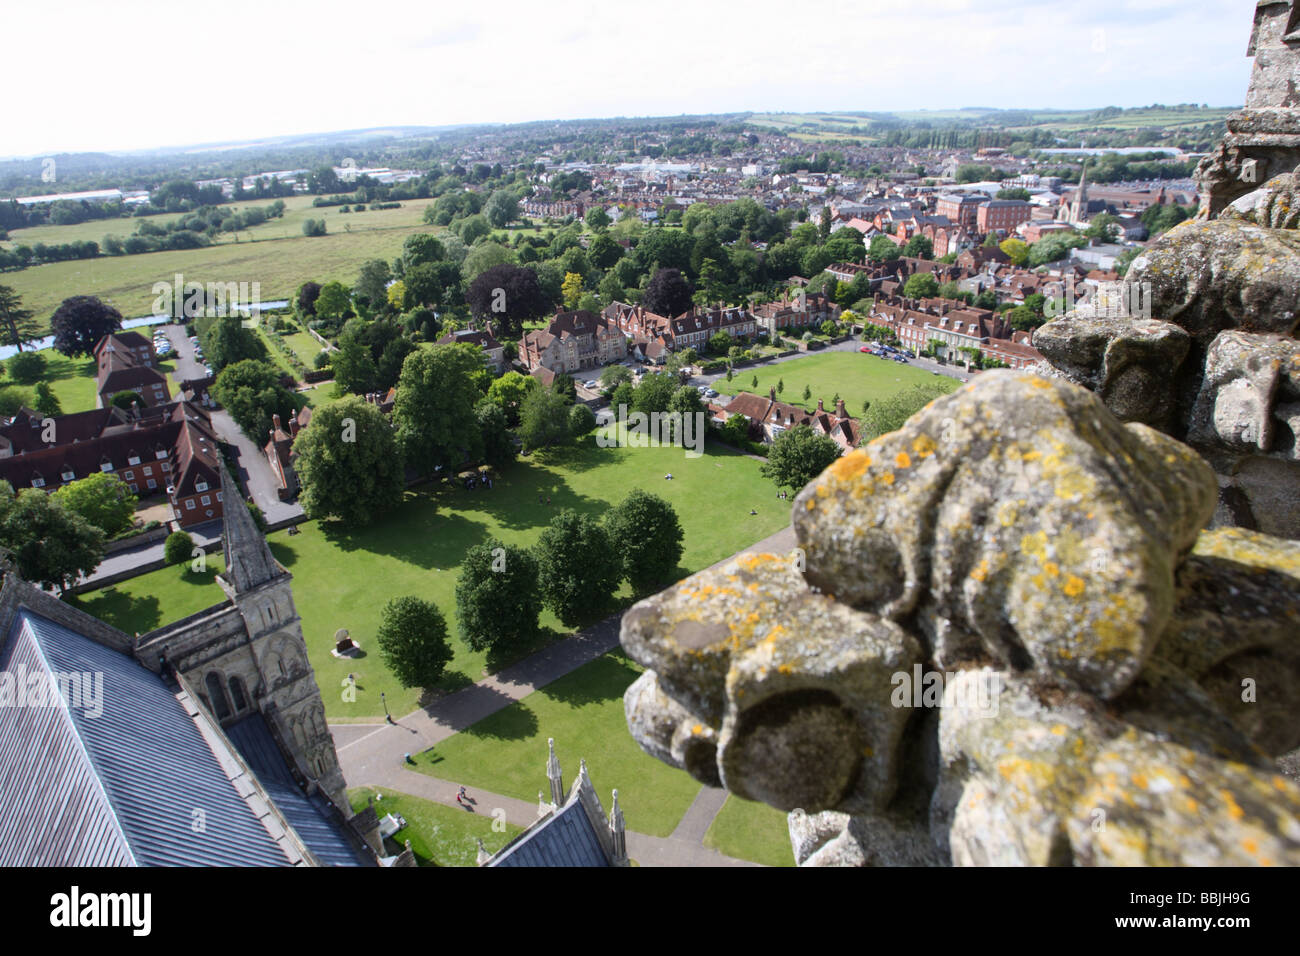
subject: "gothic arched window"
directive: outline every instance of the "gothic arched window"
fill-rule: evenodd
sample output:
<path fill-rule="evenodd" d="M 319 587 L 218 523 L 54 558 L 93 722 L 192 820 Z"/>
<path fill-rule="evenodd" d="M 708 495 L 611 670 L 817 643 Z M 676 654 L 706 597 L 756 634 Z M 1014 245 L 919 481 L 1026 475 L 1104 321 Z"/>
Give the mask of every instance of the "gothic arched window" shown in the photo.
<path fill-rule="evenodd" d="M 238 676 L 232 676 L 229 680 L 229 686 L 235 712 L 238 713 L 248 709 L 247 695 L 245 693 L 244 686 L 241 680 Z"/>
<path fill-rule="evenodd" d="M 230 705 L 220 678 L 216 672 L 209 672 L 205 680 L 209 698 L 218 721 L 227 719 L 231 714 Z"/>

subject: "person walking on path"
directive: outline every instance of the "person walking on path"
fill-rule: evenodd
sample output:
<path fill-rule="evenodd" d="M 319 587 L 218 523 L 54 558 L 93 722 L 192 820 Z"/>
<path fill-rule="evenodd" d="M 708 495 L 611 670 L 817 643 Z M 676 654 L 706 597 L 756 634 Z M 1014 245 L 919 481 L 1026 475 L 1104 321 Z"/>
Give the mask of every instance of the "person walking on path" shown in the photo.
<path fill-rule="evenodd" d="M 465 806 L 467 795 L 466 786 L 460 785 L 456 798 L 459 805 Z"/>

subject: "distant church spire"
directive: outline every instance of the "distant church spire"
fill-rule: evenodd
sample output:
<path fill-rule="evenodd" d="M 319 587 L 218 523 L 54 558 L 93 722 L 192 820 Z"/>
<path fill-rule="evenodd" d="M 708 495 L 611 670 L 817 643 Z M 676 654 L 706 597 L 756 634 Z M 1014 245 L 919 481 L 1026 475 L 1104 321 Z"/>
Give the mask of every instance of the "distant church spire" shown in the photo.
<path fill-rule="evenodd" d="M 226 569 L 223 576 L 235 594 L 246 592 L 279 577 L 285 573 L 272 556 L 265 538 L 255 525 L 251 512 L 245 505 L 237 485 L 223 465 L 220 469 L 223 510 L 223 550 Z"/>

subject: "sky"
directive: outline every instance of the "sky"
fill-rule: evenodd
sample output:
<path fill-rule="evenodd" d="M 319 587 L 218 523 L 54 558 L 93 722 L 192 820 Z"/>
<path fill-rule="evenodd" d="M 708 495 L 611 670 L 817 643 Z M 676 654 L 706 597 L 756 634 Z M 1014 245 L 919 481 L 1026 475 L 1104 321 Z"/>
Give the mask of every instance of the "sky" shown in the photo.
<path fill-rule="evenodd" d="M 116 151 L 372 127 L 734 112 L 947 109 L 969 106 L 1008 108 L 1088 108 L 1185 103 L 1231 106 L 1243 103 L 1251 64 L 1245 55 L 1256 0 L 607 0 L 494 0 L 490 3 L 401 0 L 286 2 L 280 0 L 5 0 L 5 95 L 0 100 L 0 156 L 38 156 L 68 151 Z"/>

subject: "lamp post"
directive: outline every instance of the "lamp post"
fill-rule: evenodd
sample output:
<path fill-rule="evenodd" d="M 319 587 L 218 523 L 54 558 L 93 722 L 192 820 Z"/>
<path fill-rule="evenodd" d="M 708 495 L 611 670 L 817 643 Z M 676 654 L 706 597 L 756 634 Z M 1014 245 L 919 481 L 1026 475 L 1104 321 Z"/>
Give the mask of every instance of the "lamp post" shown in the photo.
<path fill-rule="evenodd" d="M 392 724 L 393 720 L 387 706 L 385 693 L 381 691 L 381 702 L 385 710 L 386 722 Z"/>

